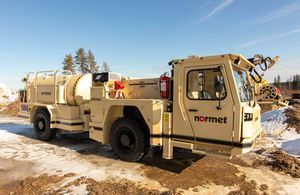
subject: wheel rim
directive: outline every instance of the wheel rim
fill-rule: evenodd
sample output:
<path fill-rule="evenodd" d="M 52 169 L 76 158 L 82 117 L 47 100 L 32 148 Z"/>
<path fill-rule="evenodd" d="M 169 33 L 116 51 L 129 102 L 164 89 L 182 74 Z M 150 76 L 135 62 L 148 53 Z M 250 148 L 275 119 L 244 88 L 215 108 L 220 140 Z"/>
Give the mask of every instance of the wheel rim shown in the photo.
<path fill-rule="evenodd" d="M 38 132 L 42 133 L 46 131 L 46 121 L 43 117 L 39 117 L 36 125 L 36 130 L 37 128 Z"/>
<path fill-rule="evenodd" d="M 134 134 L 130 129 L 126 128 L 122 128 L 119 132 L 118 137 L 118 145 L 120 149 L 124 152 L 128 153 L 133 151 L 136 145 L 136 139 Z"/>

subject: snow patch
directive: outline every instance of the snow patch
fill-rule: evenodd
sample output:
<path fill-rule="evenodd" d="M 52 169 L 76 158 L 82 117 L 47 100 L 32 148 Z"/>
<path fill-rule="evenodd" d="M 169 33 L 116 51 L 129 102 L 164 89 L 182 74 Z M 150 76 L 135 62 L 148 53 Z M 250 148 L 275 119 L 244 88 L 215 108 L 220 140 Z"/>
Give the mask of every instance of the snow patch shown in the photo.
<path fill-rule="evenodd" d="M 272 187 L 269 192 L 269 193 L 266 194 L 299 194 L 300 186 L 300 180 L 292 178 L 292 177 L 275 172 L 266 171 L 263 169 L 253 169 L 252 167 L 248 167 L 236 166 L 237 169 L 246 176 L 246 181 L 251 182 L 251 180 L 253 180 L 257 182 L 257 186 L 260 186 L 261 184 L 265 184 L 268 186 Z"/>
<path fill-rule="evenodd" d="M 273 110 L 268 112 L 263 113 L 261 117 L 261 119 L 262 127 L 267 134 L 272 134 L 272 132 L 284 127 L 285 126 L 284 122 L 286 119 L 286 117 L 284 113 L 287 108 L 288 107 L 284 107 L 277 110 Z"/>
<path fill-rule="evenodd" d="M 150 186 L 154 186 L 157 188 L 161 188 L 160 184 L 156 181 L 151 180 L 147 178 L 142 174 L 141 165 L 136 163 L 129 163 L 105 157 L 100 155 L 95 158 L 91 155 L 84 156 L 76 151 L 84 149 L 88 146 L 90 147 L 96 143 L 91 142 L 73 147 L 66 144 L 61 143 L 62 145 L 49 142 L 49 143 L 42 142 L 31 138 L 35 138 L 32 132 L 32 126 L 27 123 L 26 120 L 22 121 L 22 119 L 15 117 L 0 116 L 0 157 L 6 159 L 12 159 L 22 161 L 26 161 L 35 162 L 34 171 L 39 174 L 44 173 L 52 175 L 63 175 L 67 173 L 75 173 L 76 175 L 74 179 L 84 176 L 100 181 L 110 178 L 119 178 L 141 183 Z M 74 191 L 81 191 L 81 188 L 74 188 Z M 104 149 L 100 153 L 105 153 Z"/>
<path fill-rule="evenodd" d="M 283 132 L 279 137 L 278 141 L 276 145 L 277 147 L 281 148 L 286 151 L 290 154 L 297 157 L 300 157 L 300 135 L 295 131 L 297 130 L 293 128 L 289 128 L 289 129 Z"/>
<path fill-rule="evenodd" d="M 273 110 L 268 112 L 263 113 L 261 119 L 262 127 L 267 134 L 269 135 L 267 139 L 272 143 L 269 147 L 275 146 L 284 150 L 290 154 L 291 155 L 296 157 L 300 157 L 300 134 L 298 134 L 294 128 L 286 128 L 287 124 L 285 124 L 285 120 L 288 118 L 285 116 L 285 112 L 288 107 L 284 107 L 277 110 Z M 285 130 L 278 135 L 274 132 L 279 132 L 277 131 L 280 130 Z"/>
<path fill-rule="evenodd" d="M 86 191 L 86 184 L 82 184 L 78 186 L 73 185 L 68 188 L 70 191 L 69 193 L 72 194 L 88 194 L 88 191 Z"/>
<path fill-rule="evenodd" d="M 11 102 L 16 101 L 16 100 L 18 96 L 17 92 L 16 92 L 9 88 L 5 85 L 0 83 L 0 103 L 7 103 Z"/>

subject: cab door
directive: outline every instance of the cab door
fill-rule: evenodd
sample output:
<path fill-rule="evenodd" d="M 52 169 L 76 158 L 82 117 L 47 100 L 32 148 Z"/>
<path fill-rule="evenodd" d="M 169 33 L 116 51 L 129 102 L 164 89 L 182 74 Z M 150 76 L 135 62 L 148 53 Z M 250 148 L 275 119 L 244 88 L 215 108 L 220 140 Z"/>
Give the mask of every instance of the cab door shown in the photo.
<path fill-rule="evenodd" d="M 195 141 L 215 144 L 228 145 L 232 145 L 233 119 L 234 119 L 233 102 L 224 65 L 220 64 L 221 65 L 213 65 L 201 66 L 201 68 L 193 66 L 186 66 L 184 69 L 184 78 L 185 86 L 183 92 L 183 101 L 189 121 L 191 127 L 193 132 Z"/>

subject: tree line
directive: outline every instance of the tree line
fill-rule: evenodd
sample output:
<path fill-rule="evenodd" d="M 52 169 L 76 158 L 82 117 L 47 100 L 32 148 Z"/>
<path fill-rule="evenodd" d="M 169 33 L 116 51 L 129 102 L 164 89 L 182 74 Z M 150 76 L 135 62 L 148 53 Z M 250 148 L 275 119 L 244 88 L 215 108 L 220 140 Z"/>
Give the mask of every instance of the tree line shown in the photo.
<path fill-rule="evenodd" d="M 300 74 L 296 74 L 294 75 L 293 75 L 289 78 L 288 78 L 286 82 L 282 82 L 280 75 L 275 76 L 274 78 L 274 82 L 273 84 L 277 87 L 281 89 L 283 88 L 285 89 L 300 90 Z"/>
<path fill-rule="evenodd" d="M 75 56 L 73 57 L 71 53 L 65 55 L 64 59 L 62 63 L 63 67 L 63 70 L 67 70 L 72 72 L 73 73 L 82 73 L 80 74 L 94 73 L 99 72 L 99 66 L 96 61 L 93 52 L 90 50 L 88 50 L 87 54 L 84 48 L 78 48 L 77 52 L 76 50 L 75 52 Z M 100 71 L 107 72 L 108 72 L 111 70 L 106 62 L 103 62 L 102 66 Z"/>

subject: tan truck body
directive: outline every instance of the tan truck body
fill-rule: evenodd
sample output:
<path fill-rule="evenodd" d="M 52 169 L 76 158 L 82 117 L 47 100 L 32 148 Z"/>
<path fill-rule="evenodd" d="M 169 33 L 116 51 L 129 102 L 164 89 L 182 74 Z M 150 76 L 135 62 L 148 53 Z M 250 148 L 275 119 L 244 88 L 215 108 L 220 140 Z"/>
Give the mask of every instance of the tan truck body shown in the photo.
<path fill-rule="evenodd" d="M 129 148 L 134 146 L 132 139 L 141 139 L 137 136 L 143 135 L 144 144 L 154 147 L 159 146 L 163 148 L 163 158 L 171 159 L 173 155 L 173 148 L 176 147 L 189 149 L 196 153 L 229 157 L 250 151 L 261 132 L 260 119 L 260 108 L 253 98 L 246 101 L 241 101 L 240 92 L 236 77 L 242 76 L 249 81 L 249 73 L 247 68 L 253 65 L 240 55 L 230 54 L 204 57 L 192 56 L 188 58 L 171 61 L 172 73 L 170 78 L 171 86 L 170 97 L 166 99 L 160 97 L 160 78 L 142 79 L 130 79 L 115 73 L 104 73 L 108 77 L 104 82 L 94 79 L 105 75 L 99 74 L 76 75 L 68 74 L 60 74 L 56 71 L 45 74 L 41 72 L 29 74 L 25 80 L 26 101 L 22 104 L 28 106 L 28 110 L 23 110 L 23 114 L 28 111 L 30 122 L 34 124 L 35 129 L 46 129 L 38 119 L 43 117 L 42 113 L 48 116 L 50 129 L 57 129 L 67 131 L 88 131 L 91 138 L 104 144 L 111 144 L 113 140 L 112 131 L 123 132 L 115 129 L 122 125 L 120 119 L 124 118 L 129 121 L 136 121 L 144 132 L 132 133 L 128 130 L 121 134 L 116 143 L 124 147 L 124 151 L 129 153 Z M 122 82 L 124 86 L 121 97 L 116 98 L 117 90 L 114 82 Z M 118 155 L 123 159 L 133 161 L 138 160 L 142 157 L 126 158 L 125 154 Z M 215 87 L 220 83 L 217 78 L 221 78 L 222 88 Z M 238 65 L 233 62 L 238 59 L 241 61 Z M 141 143 L 135 140 L 136 145 Z M 147 148 L 142 153 L 146 153 Z"/>

